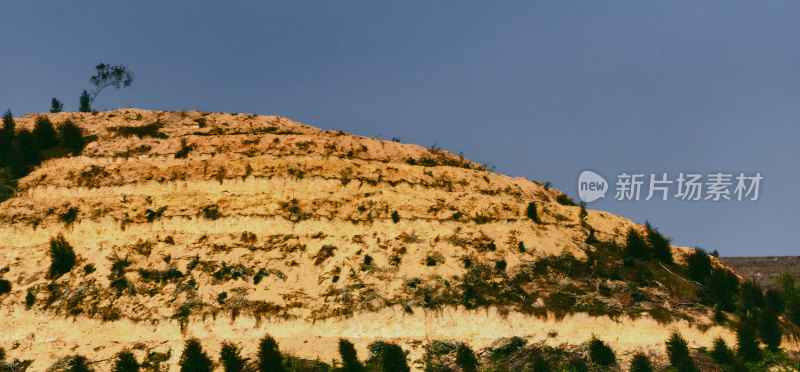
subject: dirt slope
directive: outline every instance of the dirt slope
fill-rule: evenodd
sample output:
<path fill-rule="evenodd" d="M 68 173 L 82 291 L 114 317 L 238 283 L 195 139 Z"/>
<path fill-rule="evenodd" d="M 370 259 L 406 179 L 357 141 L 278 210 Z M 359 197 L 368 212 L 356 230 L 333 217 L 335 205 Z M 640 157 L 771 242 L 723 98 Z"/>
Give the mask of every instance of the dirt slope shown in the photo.
<path fill-rule="evenodd" d="M 55 124 L 70 118 L 93 137 L 81 156 L 48 160 L 21 181 L 17 196 L 0 204 L 0 266 L 9 268 L 2 276 L 12 282 L 12 293 L 0 297 L 0 347 L 34 360 L 34 370 L 42 370 L 64 355 L 83 352 L 95 359 L 108 358 L 124 347 L 172 349 L 174 367 L 183 338 L 196 335 L 216 355 L 220 341 L 236 341 L 252 352 L 255 340 L 268 331 L 279 339 L 284 350 L 309 358 L 336 359 L 335 339 L 351 337 L 364 357 L 366 343 L 377 338 L 396 339 L 418 357 L 420 340 L 459 338 L 481 348 L 493 339 L 517 334 L 552 343 L 580 343 L 598 333 L 624 351 L 661 347 L 671 328 L 681 328 L 694 345 L 709 345 L 716 334 L 730 339 L 730 331 L 709 324 L 709 310 L 700 306 L 680 307 L 680 294 L 664 286 L 641 289 L 645 300 L 630 301 L 636 287 L 611 280 L 592 282 L 587 286 L 617 288 L 608 295 L 575 291 L 576 314 L 554 317 L 549 296 L 570 286 L 570 273 L 534 263 L 552 257 L 586 260 L 587 255 L 604 255 L 602 249 L 586 243 L 590 225 L 597 240 L 611 246 L 623 245 L 627 229 L 645 230 L 626 219 L 590 209 L 582 222 L 579 207 L 555 202 L 560 193 L 538 182 L 491 173 L 476 164 L 445 151 L 322 130 L 280 117 L 191 112 L 156 112 L 130 109 L 89 114 L 71 113 L 46 114 Z M 49 241 L 60 234 L 73 246 L 79 259 L 75 269 L 57 280 L 47 280 Z M 500 283 L 497 288 L 510 288 L 515 279 L 527 275 L 527 282 L 513 286 L 520 294 L 481 292 L 474 298 L 465 295 L 467 277 L 478 268 L 484 283 Z M 676 312 L 675 324 L 657 323 L 648 316 L 650 310 L 664 307 Z M 526 217 L 526 207 L 534 201 L 541 224 Z M 18 119 L 18 127 L 33 127 L 34 114 Z M 24 298 L 32 292 L 37 301 L 28 309 Z M 687 250 L 673 246 L 679 262 Z M 584 308 L 604 309 L 589 317 Z M 612 311 L 613 320 L 601 312 Z"/>

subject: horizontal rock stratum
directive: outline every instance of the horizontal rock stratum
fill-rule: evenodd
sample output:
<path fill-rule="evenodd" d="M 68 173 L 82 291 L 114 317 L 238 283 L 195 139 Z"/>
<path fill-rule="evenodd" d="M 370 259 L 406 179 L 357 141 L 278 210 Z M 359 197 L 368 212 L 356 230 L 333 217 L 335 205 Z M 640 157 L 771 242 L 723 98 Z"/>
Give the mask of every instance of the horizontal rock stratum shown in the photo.
<path fill-rule="evenodd" d="M 663 266 L 654 263 L 646 282 L 634 283 L 618 271 L 624 259 L 622 251 L 629 228 L 646 234 L 646 228 L 609 213 L 589 210 L 585 214 L 562 193 L 538 182 L 492 173 L 481 166 L 446 151 L 317 129 L 282 117 L 198 112 L 161 112 L 125 109 L 105 112 L 44 114 L 55 124 L 70 119 L 84 130 L 89 142 L 80 156 L 49 159 L 20 181 L 15 197 L 0 204 L 0 267 L 8 270 L 1 275 L 12 283 L 11 293 L 0 296 L 0 348 L 34 361 L 32 370 L 41 371 L 63 356 L 80 352 L 94 360 L 109 358 L 125 347 L 142 356 L 146 350 L 172 350 L 171 366 L 176 366 L 184 338 L 196 337 L 215 355 L 222 341 L 237 342 L 251 355 L 259 338 L 268 332 L 277 338 L 284 352 L 327 362 L 337 358 L 336 341 L 341 336 L 352 340 L 365 360 L 366 344 L 377 339 L 395 340 L 419 360 L 422 341 L 437 339 L 465 341 L 478 350 L 500 337 L 521 336 L 551 344 L 579 344 L 597 335 L 625 354 L 639 349 L 660 350 L 672 329 L 680 329 L 692 346 L 707 346 L 720 335 L 733 344 L 731 331 L 712 322 L 713 310 L 687 295 L 691 285 Z M 48 279 L 50 241 L 60 236 L 74 248 L 78 262 L 70 272 L 55 280 Z M 16 119 L 18 127 L 32 128 L 37 114 Z M 672 246 L 675 260 L 680 263 L 689 250 Z M 538 222 L 526 216 L 530 203 L 536 207 Z M 30 292 L 36 302 L 25 305 Z"/>

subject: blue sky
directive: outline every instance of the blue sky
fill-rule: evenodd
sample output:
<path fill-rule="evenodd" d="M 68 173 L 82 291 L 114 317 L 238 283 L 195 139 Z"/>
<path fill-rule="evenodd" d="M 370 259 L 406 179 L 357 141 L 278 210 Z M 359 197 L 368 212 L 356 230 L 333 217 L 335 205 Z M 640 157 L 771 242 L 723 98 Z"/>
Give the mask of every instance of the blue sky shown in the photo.
<path fill-rule="evenodd" d="M 94 104 L 97 109 L 128 107 L 158 110 L 199 110 L 282 115 L 318 127 L 430 146 L 435 144 L 456 153 L 462 151 L 469 159 L 494 165 L 497 172 L 545 182 L 577 198 L 577 174 L 585 168 L 597 170 L 614 184 L 617 173 L 762 172 L 759 201 L 616 201 L 612 195 L 589 206 L 643 222 L 649 220 L 678 244 L 719 250 L 722 255 L 799 255 L 796 236 L 800 207 L 797 142 L 800 134 L 800 2 L 693 1 L 660 2 L 624 1 L 535 2 L 353 1 L 232 2 L 174 1 L 109 2 L 105 1 L 5 1 L 0 4 L 0 109 L 10 108 L 16 115 L 48 111 L 50 98 L 57 97 L 72 111 L 97 62 L 128 64 L 137 76 L 132 88 L 104 91 Z"/>

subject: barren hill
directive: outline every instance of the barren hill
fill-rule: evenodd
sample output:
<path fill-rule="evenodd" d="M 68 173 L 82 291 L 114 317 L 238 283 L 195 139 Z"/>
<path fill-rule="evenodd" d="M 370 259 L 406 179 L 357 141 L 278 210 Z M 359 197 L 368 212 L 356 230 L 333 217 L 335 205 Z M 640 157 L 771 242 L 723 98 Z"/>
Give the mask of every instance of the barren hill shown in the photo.
<path fill-rule="evenodd" d="M 647 272 L 623 268 L 626 233 L 632 228 L 645 236 L 646 228 L 606 212 L 588 210 L 585 215 L 560 192 L 538 182 L 491 173 L 479 165 L 445 151 L 318 129 L 276 116 L 190 112 L 158 112 L 130 109 L 105 112 L 44 114 L 55 123 L 70 119 L 82 128 L 90 141 L 80 156 L 50 159 L 20 181 L 16 196 L 0 204 L 0 275 L 12 283 L 11 293 L 0 296 L 0 347 L 35 361 L 33 370 L 42 370 L 66 354 L 81 353 L 99 361 L 131 346 L 142 356 L 149 350 L 172 350 L 170 364 L 175 365 L 185 337 L 196 336 L 215 354 L 221 341 L 238 342 L 250 353 L 256 340 L 268 331 L 280 341 L 284 351 L 324 362 L 337 358 L 335 343 L 340 336 L 353 340 L 364 358 L 367 343 L 376 339 L 396 340 L 418 360 L 425 340 L 444 339 L 466 341 L 479 350 L 500 337 L 521 336 L 555 345 L 581 343 L 596 335 L 626 353 L 641 349 L 659 351 L 672 329 L 680 329 L 693 346 L 708 346 L 718 334 L 733 343 L 730 330 L 712 321 L 713 308 L 700 303 L 682 273 L 658 263 L 643 264 Z M 50 246 L 60 235 L 77 253 L 77 266 L 56 280 L 48 279 Z M 16 119 L 19 127 L 32 128 L 36 115 Z M 682 263 L 687 249 L 672 246 L 676 262 Z M 539 222 L 526 215 L 532 204 Z"/>

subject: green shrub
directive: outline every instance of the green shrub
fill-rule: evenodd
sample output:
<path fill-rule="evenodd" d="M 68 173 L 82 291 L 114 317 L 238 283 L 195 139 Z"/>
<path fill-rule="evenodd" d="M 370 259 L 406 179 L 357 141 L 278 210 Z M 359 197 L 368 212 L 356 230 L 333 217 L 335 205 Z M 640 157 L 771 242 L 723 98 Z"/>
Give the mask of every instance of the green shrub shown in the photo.
<path fill-rule="evenodd" d="M 629 257 L 640 259 L 649 259 L 649 250 L 647 245 L 644 240 L 638 232 L 634 228 L 630 228 L 627 234 L 626 241 L 626 252 Z"/>
<path fill-rule="evenodd" d="M 162 366 L 167 364 L 167 362 L 171 357 L 171 351 L 167 351 L 166 353 L 154 352 L 149 352 L 145 357 L 141 364 L 141 368 L 146 371 L 159 372 L 164 371 L 168 369 L 168 367 L 162 369 Z"/>
<path fill-rule="evenodd" d="M 632 359 L 629 371 L 632 372 L 652 372 L 653 368 L 650 360 L 648 356 L 641 352 L 637 352 Z"/>
<path fill-rule="evenodd" d="M 575 206 L 576 204 L 573 199 L 571 199 L 568 195 L 564 194 L 559 194 L 556 198 L 556 202 L 559 204 L 567 206 Z"/>
<path fill-rule="evenodd" d="M 704 303 L 715 305 L 722 310 L 731 311 L 735 308 L 734 299 L 737 295 L 739 291 L 739 280 L 736 274 L 724 268 L 715 268 L 712 272 L 709 278 L 707 279 L 706 284 L 699 294 Z"/>
<path fill-rule="evenodd" d="M 58 134 L 52 122 L 45 116 L 41 116 L 36 119 L 33 135 L 36 139 L 39 148 L 43 150 L 53 148 L 59 144 Z"/>
<path fill-rule="evenodd" d="M 0 279 L 0 295 L 10 293 L 12 287 L 10 281 L 9 281 L 5 279 Z"/>
<path fill-rule="evenodd" d="M 195 149 L 197 147 L 193 144 L 191 145 L 187 145 L 185 140 L 182 140 L 181 146 L 182 146 L 180 150 L 175 153 L 174 158 L 178 159 L 182 159 L 187 158 L 189 153 Z"/>
<path fill-rule="evenodd" d="M 80 355 L 76 355 L 70 358 L 66 372 L 93 372 L 94 370 L 89 366 L 89 362 L 84 356 Z"/>
<path fill-rule="evenodd" d="M 77 219 L 78 214 L 79 210 L 77 207 L 70 207 L 63 213 L 59 214 L 59 219 L 64 223 L 67 225 L 74 223 Z"/>
<path fill-rule="evenodd" d="M 465 372 L 476 372 L 478 363 L 475 354 L 471 348 L 467 345 L 460 342 L 456 350 L 456 357 L 455 361 L 458 366 Z"/>
<path fill-rule="evenodd" d="M 183 353 L 180 357 L 179 363 L 181 372 L 211 372 L 213 369 L 213 362 L 203 350 L 199 340 L 193 338 L 186 341 Z"/>
<path fill-rule="evenodd" d="M 3 117 L 3 126 L 2 130 L 9 138 L 13 139 L 15 135 L 16 131 L 16 123 L 12 113 L 9 108 L 4 114 Z"/>
<path fill-rule="evenodd" d="M 140 366 L 133 353 L 127 349 L 123 351 L 119 352 L 116 356 L 112 370 L 112 372 L 137 372 L 140 370 Z"/>
<path fill-rule="evenodd" d="M 145 137 L 160 138 L 160 139 L 169 138 L 166 134 L 160 131 L 164 124 L 159 121 L 153 123 L 141 126 L 124 126 L 110 127 L 109 130 L 114 131 L 116 135 L 124 137 L 137 137 L 141 139 Z"/>
<path fill-rule="evenodd" d="M 16 179 L 13 176 L 10 171 L 5 168 L 0 168 L 0 202 L 4 201 L 10 198 L 14 195 L 17 185 Z M 2 165 L 2 159 L 0 159 L 0 165 Z M 0 148 L 2 145 L 0 143 Z"/>
<path fill-rule="evenodd" d="M 403 351 L 401 347 L 395 344 L 390 343 L 385 346 L 382 359 L 382 372 L 409 372 L 410 368 L 407 363 L 405 351 Z"/>
<path fill-rule="evenodd" d="M 713 348 L 711 352 L 711 355 L 715 362 L 719 364 L 729 364 L 733 361 L 734 357 L 733 351 L 729 348 L 724 340 L 720 336 L 714 340 Z"/>
<path fill-rule="evenodd" d="M 757 311 L 764 306 L 764 291 L 758 283 L 751 279 L 743 282 L 741 286 L 741 301 L 743 309 L 748 313 Z"/>
<path fill-rule="evenodd" d="M 219 211 L 218 207 L 215 205 L 209 205 L 204 207 L 201 211 L 201 215 L 205 218 L 211 220 L 215 220 L 220 218 L 223 216 Z"/>
<path fill-rule="evenodd" d="M 703 248 L 696 247 L 694 250 L 686 259 L 688 267 L 688 275 L 690 279 L 700 283 L 706 283 L 706 281 L 712 273 L 712 264 L 709 256 Z"/>
<path fill-rule="evenodd" d="M 86 90 L 83 90 L 83 91 L 80 96 L 79 101 L 79 112 L 83 112 L 87 113 L 92 111 L 91 110 L 90 104 L 91 98 L 89 94 Z"/>
<path fill-rule="evenodd" d="M 85 141 L 83 131 L 75 124 L 71 120 L 67 120 L 59 126 L 59 135 L 63 146 L 72 150 L 73 155 L 79 155 L 85 146 Z"/>
<path fill-rule="evenodd" d="M 670 338 L 666 342 L 666 350 L 670 363 L 670 365 L 676 368 L 680 371 L 696 371 L 698 370 L 693 361 L 690 355 L 687 343 L 678 332 L 673 332 Z"/>
<path fill-rule="evenodd" d="M 51 279 L 55 279 L 71 271 L 76 262 L 76 256 L 72 247 L 64 238 L 60 233 L 57 237 L 50 239 L 50 253 L 51 263 L 49 271 L 49 276 Z"/>
<path fill-rule="evenodd" d="M 598 365 L 606 367 L 611 366 L 616 364 L 616 358 L 615 354 L 612 349 L 601 340 L 593 337 L 589 344 L 589 348 L 590 356 L 592 362 Z"/>
<path fill-rule="evenodd" d="M 352 343 L 345 339 L 339 339 L 338 346 L 339 353 L 341 357 L 342 361 L 342 365 L 341 372 L 364 372 L 365 370 L 364 366 L 359 360 L 355 349 Z"/>
<path fill-rule="evenodd" d="M 755 362 L 760 361 L 762 356 L 758 340 L 756 336 L 756 329 L 747 322 L 740 322 L 740 323 L 737 329 L 737 353 L 744 361 L 751 362 Z"/>
<path fill-rule="evenodd" d="M 397 211 L 393 211 L 391 215 L 391 218 L 394 223 L 398 223 L 400 219 L 400 217 Z"/>
<path fill-rule="evenodd" d="M 272 336 L 267 335 L 259 342 L 258 361 L 258 372 L 285 372 L 285 369 L 282 363 L 283 362 L 283 358 L 281 354 L 277 343 Z"/>
<path fill-rule="evenodd" d="M 224 372 L 239 372 L 243 371 L 245 366 L 245 362 L 241 355 L 239 348 L 233 344 L 225 342 L 227 343 L 223 343 L 220 353 L 220 363 L 222 364 Z"/>
<path fill-rule="evenodd" d="M 35 294 L 32 290 L 33 289 L 29 288 L 26 295 L 25 300 L 26 308 L 30 309 L 35 303 L 36 299 L 36 295 Z"/>
<path fill-rule="evenodd" d="M 648 223 L 646 223 L 647 235 L 647 240 L 652 250 L 652 254 L 653 258 L 667 264 L 673 264 L 673 259 L 672 252 L 670 246 L 670 240 L 662 235 Z"/>
<path fill-rule="evenodd" d="M 782 331 L 778 314 L 772 308 L 766 307 L 761 313 L 759 320 L 759 327 L 758 332 L 761 340 L 767 347 L 770 351 L 777 351 L 781 343 Z"/>
<path fill-rule="evenodd" d="M 527 207 L 526 210 L 526 216 L 533 221 L 537 223 L 541 223 L 540 219 L 539 219 L 535 202 L 530 202 Z"/>
<path fill-rule="evenodd" d="M 54 98 L 52 98 L 51 103 L 51 107 L 50 112 L 53 113 L 59 113 L 63 111 L 63 105 L 58 99 Z"/>
<path fill-rule="evenodd" d="M 780 290 L 774 288 L 770 288 L 765 291 L 764 296 L 765 304 L 765 308 L 771 309 L 779 315 L 781 315 L 785 312 L 786 304 L 783 295 Z"/>
<path fill-rule="evenodd" d="M 16 136 L 17 146 L 20 151 L 20 161 L 29 169 L 40 164 L 42 160 L 42 154 L 38 144 L 38 142 L 34 134 L 26 129 L 18 131 Z"/>

